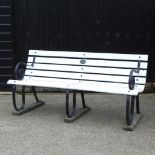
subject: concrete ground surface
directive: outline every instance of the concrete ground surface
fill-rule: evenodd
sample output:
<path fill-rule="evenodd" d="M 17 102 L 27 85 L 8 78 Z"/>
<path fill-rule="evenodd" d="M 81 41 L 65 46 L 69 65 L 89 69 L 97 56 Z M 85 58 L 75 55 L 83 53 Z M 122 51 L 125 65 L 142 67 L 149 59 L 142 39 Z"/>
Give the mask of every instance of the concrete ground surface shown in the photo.
<path fill-rule="evenodd" d="M 114 155 L 112 154 L 119 155 L 155 155 L 155 94 L 143 94 L 140 96 L 141 110 L 144 116 L 134 131 L 126 131 L 122 129 L 125 124 L 125 105 L 126 97 L 122 95 L 113 95 L 90 93 L 85 95 L 87 105 L 91 107 L 91 111 L 86 114 L 71 124 L 64 123 L 65 113 L 65 94 L 61 93 L 41 93 L 37 96 L 47 103 L 43 106 L 21 116 L 12 116 L 12 100 L 11 95 L 0 95 L 0 155 Z M 29 94 L 27 96 L 27 103 L 30 103 L 34 101 L 33 95 Z M 20 102 L 20 98 L 18 94 L 17 101 Z M 78 95 L 77 99 L 80 104 L 80 98 Z"/>

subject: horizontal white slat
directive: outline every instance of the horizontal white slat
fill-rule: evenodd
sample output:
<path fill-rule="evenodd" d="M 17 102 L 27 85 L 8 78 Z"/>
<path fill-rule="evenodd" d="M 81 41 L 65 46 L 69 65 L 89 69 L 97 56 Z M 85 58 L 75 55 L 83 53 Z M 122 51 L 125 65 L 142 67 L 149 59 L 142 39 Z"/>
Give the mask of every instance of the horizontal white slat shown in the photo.
<path fill-rule="evenodd" d="M 48 56 L 47 57 L 51 56 L 56 57 L 71 57 L 82 58 L 82 57 L 86 58 L 90 58 L 107 59 L 112 59 L 116 60 L 114 59 L 123 60 L 138 60 L 147 61 L 148 59 L 148 55 L 131 54 L 124 54 L 108 53 L 101 53 L 87 52 L 83 52 L 67 51 L 48 51 L 34 50 L 30 50 L 29 53 L 29 55 Z"/>
<path fill-rule="evenodd" d="M 67 83 L 56 83 L 51 81 L 50 83 L 48 80 L 48 82 L 29 80 L 28 81 L 24 80 L 20 81 L 21 80 L 10 80 L 6 83 L 10 84 L 23 85 L 32 86 L 45 87 L 60 88 L 64 89 L 68 89 L 83 90 L 88 91 L 103 92 L 108 93 L 121 94 L 136 95 L 138 94 L 138 90 L 131 90 L 124 88 L 115 87 L 105 86 L 104 87 L 99 85 L 97 87 L 95 84 L 95 87 L 90 85 L 89 83 L 89 85 L 85 84 L 86 85 L 82 84 L 72 83 L 73 84 Z"/>
<path fill-rule="evenodd" d="M 98 66 L 113 67 L 130 68 L 137 68 L 137 62 L 127 61 L 117 61 L 101 60 L 93 60 L 87 59 L 85 64 L 83 65 L 89 66 Z M 60 64 L 77 65 L 82 65 L 81 62 L 80 64 L 81 59 L 76 59 L 54 58 L 48 58 L 40 57 L 36 57 L 35 62 L 36 63 L 49 63 Z M 145 62 L 141 62 L 140 67 L 141 68 L 142 68 L 146 69 L 147 67 L 147 63 Z M 33 61 L 33 57 L 29 57 L 28 60 L 28 62 L 32 63 Z"/>
<path fill-rule="evenodd" d="M 131 71 L 131 69 L 127 69 L 115 68 L 111 68 L 97 67 L 83 67 L 82 70 L 83 73 L 99 73 L 104 74 L 119 75 L 129 75 Z M 137 73 L 132 74 L 135 76 L 144 76 L 145 78 L 146 74 L 146 70 L 140 70 L 140 71 L 137 75 Z"/>
<path fill-rule="evenodd" d="M 76 80 L 64 79 L 49 78 L 39 77 L 35 77 L 25 76 L 24 79 L 25 80 L 41 81 L 46 82 L 52 82 L 59 83 L 63 82 L 63 83 L 80 84 L 78 83 L 85 85 L 91 85 L 92 87 L 97 86 L 102 86 L 104 89 L 104 86 L 115 87 L 119 88 L 123 88 L 124 90 L 124 88 L 128 89 L 128 84 L 118 83 L 103 82 L 89 81 Z M 135 90 L 136 88 L 139 92 L 140 91 L 144 90 L 144 85 L 140 85 L 136 84 L 135 86 Z"/>
<path fill-rule="evenodd" d="M 104 81 L 121 82 L 126 83 L 128 83 L 129 77 L 127 76 L 116 76 L 106 75 L 102 75 L 88 74 L 81 74 L 82 77 L 80 78 L 83 80 L 87 79 L 88 80 Z M 135 79 L 137 83 L 142 84 L 146 83 L 145 82 L 145 78 L 140 77 L 136 77 Z"/>
<path fill-rule="evenodd" d="M 36 70 L 30 71 L 32 70 L 26 70 L 25 75 L 35 76 L 48 77 L 52 77 L 63 78 L 67 78 L 80 79 L 81 77 L 80 78 L 81 74 L 79 73 L 74 73 L 62 72 L 48 71 L 40 71 Z"/>
<path fill-rule="evenodd" d="M 36 81 L 32 80 L 20 80 L 22 81 L 18 80 L 10 80 L 6 83 L 11 84 L 23 85 L 30 86 L 34 86 L 45 87 L 58 88 L 69 89 L 72 87 L 70 86 L 76 85 L 78 84 L 71 82 L 73 83 L 69 83 L 63 82 L 64 81 L 58 83 L 54 81 L 49 81 L 51 82 L 47 81 L 40 81 L 34 80 Z"/>
<path fill-rule="evenodd" d="M 79 82 L 82 87 L 83 84 L 83 87 L 91 86 L 93 90 L 93 87 L 100 86 L 98 87 L 103 87 L 103 91 L 104 91 L 104 87 L 112 87 L 110 88 L 114 87 L 118 89 L 129 89 L 129 88 L 128 84 L 117 83 L 113 83 L 101 82 L 87 81 L 81 81 Z M 138 91 L 139 92 L 143 92 L 144 88 L 144 85 L 138 85 L 136 84 L 134 89 Z"/>
<path fill-rule="evenodd" d="M 80 52 L 70 51 L 50 51 L 36 50 L 29 50 L 29 55 L 43 56 L 48 57 L 68 57 L 81 58 L 83 56 L 84 52 Z"/>
<path fill-rule="evenodd" d="M 87 84 L 89 85 L 79 84 L 76 89 L 79 90 L 88 91 L 101 92 L 108 93 L 119 94 L 134 95 L 139 95 L 137 94 L 143 91 L 138 92 L 140 91 L 137 90 L 130 90 L 125 88 L 115 87 L 105 86 L 103 87 L 99 85 L 93 85 Z"/>
<path fill-rule="evenodd" d="M 90 74 L 73 73 L 67 72 L 63 72 L 47 71 L 32 70 L 28 70 L 28 68 L 25 73 L 25 75 L 34 76 L 48 77 L 61 78 L 77 79 L 86 80 L 91 80 L 102 81 L 106 81 L 119 82 L 128 83 L 129 77 L 127 76 L 116 76 L 106 75 Z M 142 84 L 144 84 L 146 79 L 141 77 L 136 77 L 135 79 L 137 83 Z"/>
<path fill-rule="evenodd" d="M 111 68 L 95 67 L 78 66 L 61 65 L 49 64 L 34 64 L 33 68 L 31 65 L 31 63 L 28 63 L 27 66 L 28 69 L 45 70 L 62 71 L 75 72 L 92 73 L 108 74 L 115 75 L 129 75 L 131 70 L 132 69 L 127 69 Z M 146 70 L 140 70 L 139 74 L 135 73 L 134 72 L 134 76 L 146 76 Z"/>
<path fill-rule="evenodd" d="M 39 77 L 25 76 L 23 80 L 27 80 L 26 81 L 30 80 L 33 81 L 31 80 L 36 81 L 50 82 L 61 83 L 71 83 L 72 84 L 79 83 L 79 80 L 69 79 L 63 79 L 51 78 Z"/>
<path fill-rule="evenodd" d="M 112 59 L 116 60 L 114 59 L 119 60 L 135 60 L 148 61 L 148 55 L 131 54 L 123 54 L 109 53 L 98 53 L 86 52 L 82 55 L 84 55 L 84 57 L 89 58 L 94 58 L 94 57 L 99 59 L 103 58 L 104 59 Z"/>

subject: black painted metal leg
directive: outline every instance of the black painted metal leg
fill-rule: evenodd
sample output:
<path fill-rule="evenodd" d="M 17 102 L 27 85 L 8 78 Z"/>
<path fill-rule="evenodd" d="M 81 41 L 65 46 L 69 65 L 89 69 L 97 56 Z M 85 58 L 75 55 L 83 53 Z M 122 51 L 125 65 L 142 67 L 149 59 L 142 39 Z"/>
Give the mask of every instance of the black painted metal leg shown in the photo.
<path fill-rule="evenodd" d="M 12 90 L 12 97 L 14 109 L 17 111 L 20 111 L 24 109 L 25 103 L 25 93 L 24 95 L 25 91 L 25 87 L 23 85 L 22 90 L 22 103 L 20 107 L 17 106 L 16 101 L 16 85 L 13 85 Z"/>
<path fill-rule="evenodd" d="M 75 116 L 76 114 L 76 91 L 73 91 L 73 108 L 71 116 Z"/>
<path fill-rule="evenodd" d="M 32 89 L 36 102 L 39 102 L 39 100 L 37 96 L 37 94 L 34 86 L 32 86 Z"/>
<path fill-rule="evenodd" d="M 75 91 L 73 91 L 73 105 L 71 110 L 70 111 L 69 100 L 69 96 L 70 92 L 68 89 L 66 92 L 66 113 L 67 117 L 64 121 L 68 123 L 71 123 L 72 122 L 81 116 L 85 113 L 91 110 L 90 109 L 90 108 L 85 105 L 84 94 L 85 93 L 81 92 L 81 96 L 82 102 L 83 107 L 77 110 L 76 107 L 76 96 L 77 92 Z"/>
<path fill-rule="evenodd" d="M 83 107 L 86 108 L 87 107 L 85 103 L 84 92 L 81 92 L 81 96 Z"/>
<path fill-rule="evenodd" d="M 25 86 L 22 86 L 22 105 L 21 110 L 23 110 L 25 106 Z"/>
<path fill-rule="evenodd" d="M 13 105 L 16 111 L 17 110 L 18 112 L 18 109 L 16 105 L 16 86 L 14 84 L 12 87 L 12 97 Z"/>
<path fill-rule="evenodd" d="M 66 94 L 66 114 L 69 118 L 70 117 L 69 108 L 69 91 L 67 89 Z"/>
<path fill-rule="evenodd" d="M 136 98 L 136 111 L 139 115 L 140 112 L 139 101 L 139 95 L 137 95 Z"/>
<path fill-rule="evenodd" d="M 135 97 L 133 96 L 129 96 L 128 94 L 127 98 L 126 109 L 126 119 L 127 125 L 131 125 L 133 121 L 134 109 Z"/>
<path fill-rule="evenodd" d="M 39 100 L 38 99 L 34 86 L 32 89 L 36 102 L 31 104 L 31 105 L 26 107 L 25 104 L 25 86 L 22 86 L 22 105 L 19 107 L 17 106 L 16 101 L 16 85 L 13 85 L 12 92 L 13 103 L 14 109 L 13 114 L 16 115 L 20 115 L 34 109 L 43 105 L 44 105 L 44 102 Z"/>
<path fill-rule="evenodd" d="M 77 93 L 73 92 L 73 108 L 71 110 L 73 111 L 70 112 L 69 98 L 70 93 L 68 89 L 66 92 L 66 113 L 67 117 L 71 118 L 75 113 L 76 111 L 76 94 Z"/>
<path fill-rule="evenodd" d="M 132 131 L 138 123 L 142 117 L 142 115 L 139 110 L 139 96 L 132 96 L 128 95 L 127 97 L 126 108 L 126 124 L 127 124 L 124 128 L 125 130 Z M 134 108 L 136 102 L 136 112 L 134 112 Z"/>
<path fill-rule="evenodd" d="M 68 89 L 66 92 L 66 113 L 67 117 L 71 118 L 76 115 L 76 91 L 73 91 L 73 106 L 71 110 L 71 111 L 70 113 L 69 99 L 69 95 L 70 93 Z"/>

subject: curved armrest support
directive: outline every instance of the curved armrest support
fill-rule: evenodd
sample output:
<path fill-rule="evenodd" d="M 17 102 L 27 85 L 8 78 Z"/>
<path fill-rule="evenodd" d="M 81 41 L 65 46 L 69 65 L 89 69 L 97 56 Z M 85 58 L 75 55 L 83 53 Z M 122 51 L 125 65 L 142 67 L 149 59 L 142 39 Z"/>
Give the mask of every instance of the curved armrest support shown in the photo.
<path fill-rule="evenodd" d="M 24 62 L 20 62 L 16 64 L 18 65 L 15 66 L 14 75 L 15 73 L 15 78 L 18 80 L 22 80 L 24 76 L 26 65 L 26 63 Z"/>
<path fill-rule="evenodd" d="M 130 90 L 133 90 L 135 86 L 135 76 L 132 74 L 137 73 L 139 73 L 140 69 L 140 63 L 142 62 L 138 61 L 137 69 L 132 69 L 130 73 L 129 78 L 128 85 Z"/>

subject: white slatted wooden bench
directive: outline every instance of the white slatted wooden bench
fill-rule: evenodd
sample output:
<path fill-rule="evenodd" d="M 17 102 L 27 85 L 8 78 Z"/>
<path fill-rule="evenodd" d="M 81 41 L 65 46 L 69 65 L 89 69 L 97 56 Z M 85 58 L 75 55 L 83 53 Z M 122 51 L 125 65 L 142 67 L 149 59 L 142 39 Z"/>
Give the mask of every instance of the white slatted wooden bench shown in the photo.
<path fill-rule="evenodd" d="M 13 85 L 13 103 L 16 114 L 20 114 L 40 106 L 44 104 L 44 102 L 39 100 L 35 91 L 35 87 L 41 87 L 60 88 L 66 90 L 66 113 L 68 117 L 64 120 L 67 122 L 71 122 L 86 112 L 87 112 L 91 109 L 85 105 L 84 95 L 84 91 L 101 92 L 105 93 L 120 94 L 127 95 L 126 108 L 126 116 L 127 130 L 133 130 L 133 129 L 142 116 L 139 109 L 139 94 L 143 92 L 145 85 L 146 81 L 147 67 L 148 55 L 124 54 L 103 53 L 81 52 L 54 51 L 30 50 L 28 58 L 27 63 L 18 63 L 15 69 L 16 71 L 16 80 L 10 80 L 6 83 Z M 25 108 L 25 86 L 31 86 L 36 100 L 36 103 L 29 107 Z M 22 88 L 22 103 L 21 107 L 17 107 L 16 102 L 16 86 L 21 84 Z M 83 106 L 80 110 L 76 110 L 76 93 L 77 91 L 81 93 L 82 102 Z M 74 108 L 70 109 L 69 102 L 69 94 L 72 90 L 73 94 L 73 107 Z M 136 112 L 134 112 L 134 106 L 136 106 Z M 27 66 L 24 68 L 23 66 Z"/>

